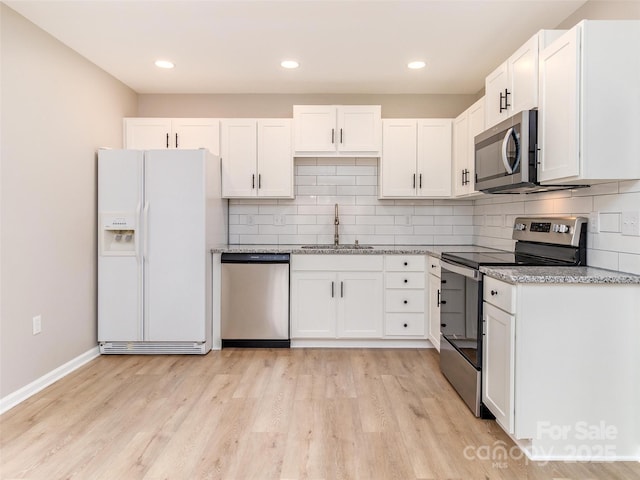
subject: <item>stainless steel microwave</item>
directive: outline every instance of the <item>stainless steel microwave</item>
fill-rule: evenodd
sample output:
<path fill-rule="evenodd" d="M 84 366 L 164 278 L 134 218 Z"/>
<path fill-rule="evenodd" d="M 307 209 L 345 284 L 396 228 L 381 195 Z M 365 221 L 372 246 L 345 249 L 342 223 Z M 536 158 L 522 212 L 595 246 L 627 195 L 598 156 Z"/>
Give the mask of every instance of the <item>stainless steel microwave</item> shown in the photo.
<path fill-rule="evenodd" d="M 519 113 L 498 124 L 475 137 L 475 190 L 491 193 L 522 193 L 539 190 L 540 186 L 537 182 L 537 110 L 527 110 Z"/>
<path fill-rule="evenodd" d="M 538 180 L 538 137 L 537 110 L 525 110 L 505 120 L 475 137 L 474 141 L 475 165 L 475 190 L 487 193 L 499 193 L 503 194 L 520 193 L 530 193 L 559 190 L 582 188 L 589 185 L 539 185 Z"/>

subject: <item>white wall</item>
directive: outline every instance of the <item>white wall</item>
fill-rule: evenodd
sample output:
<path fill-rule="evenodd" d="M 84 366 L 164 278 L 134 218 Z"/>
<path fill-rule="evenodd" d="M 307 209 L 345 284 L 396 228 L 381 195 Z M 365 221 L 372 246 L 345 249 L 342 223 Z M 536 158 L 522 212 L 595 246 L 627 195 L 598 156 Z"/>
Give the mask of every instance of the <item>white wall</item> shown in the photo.
<path fill-rule="evenodd" d="M 292 105 L 334 104 L 339 105 L 381 105 L 383 118 L 454 118 L 478 99 L 479 95 L 382 94 L 201 94 L 168 95 L 154 94 L 142 94 L 139 96 L 138 117 L 169 117 L 254 118 L 292 118 Z"/>
<path fill-rule="evenodd" d="M 0 3 L 1 33 L 1 242 L 0 399 L 96 346 L 96 149 L 100 146 L 121 146 L 122 137 L 122 117 L 136 115 L 137 97 L 134 92 L 32 24 L 5 5 Z M 42 314 L 42 334 L 32 336 L 32 316 Z"/>

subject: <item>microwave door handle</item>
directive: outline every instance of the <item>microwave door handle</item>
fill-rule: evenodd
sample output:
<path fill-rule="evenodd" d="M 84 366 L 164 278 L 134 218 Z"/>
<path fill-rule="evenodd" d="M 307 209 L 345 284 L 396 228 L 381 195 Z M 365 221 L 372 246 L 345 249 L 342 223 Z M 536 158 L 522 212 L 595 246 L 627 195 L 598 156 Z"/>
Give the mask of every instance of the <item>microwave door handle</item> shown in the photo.
<path fill-rule="evenodd" d="M 502 147 L 501 151 L 502 157 L 502 161 L 506 170 L 508 174 L 513 174 L 513 169 L 510 165 L 507 156 L 507 147 L 510 136 L 513 134 L 513 126 L 506 133 L 502 143 Z"/>

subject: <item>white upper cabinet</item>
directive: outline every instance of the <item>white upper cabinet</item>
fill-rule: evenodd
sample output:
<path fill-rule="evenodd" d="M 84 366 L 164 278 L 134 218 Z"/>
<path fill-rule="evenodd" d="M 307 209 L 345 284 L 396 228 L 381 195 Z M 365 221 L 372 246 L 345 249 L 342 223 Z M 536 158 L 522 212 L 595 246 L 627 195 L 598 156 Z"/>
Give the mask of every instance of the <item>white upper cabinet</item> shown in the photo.
<path fill-rule="evenodd" d="M 222 195 L 226 198 L 274 197 L 279 198 L 293 198 L 293 159 L 291 147 L 291 137 L 292 125 L 290 119 L 225 119 L 221 121 Z"/>
<path fill-rule="evenodd" d="M 483 132 L 485 128 L 484 97 L 483 97 L 466 110 L 453 121 L 453 192 L 454 196 L 466 196 L 477 193 L 474 187 L 475 171 L 475 160 L 474 137 Z"/>
<path fill-rule="evenodd" d="M 637 89 L 640 84 L 640 57 L 637 53 L 637 47 L 640 43 L 640 21 L 583 21 L 567 32 L 540 53 L 540 100 L 538 124 L 539 128 L 540 165 L 538 173 L 541 184 L 576 184 L 640 178 L 640 162 L 637 155 L 640 150 L 640 96 Z"/>
<path fill-rule="evenodd" d="M 505 119 L 523 110 L 534 109 L 538 107 L 538 59 L 539 51 L 562 34 L 562 30 L 541 30 L 531 38 L 511 56 L 485 78 L 485 118 L 486 128 L 490 128 Z"/>
<path fill-rule="evenodd" d="M 124 148 L 144 150 L 157 149 L 192 149 L 205 148 L 216 155 L 220 155 L 220 135 L 219 131 L 220 123 L 219 119 L 203 118 L 124 118 Z"/>
<path fill-rule="evenodd" d="M 338 106 L 328 105 L 312 106 L 293 106 L 294 126 L 294 148 L 296 156 L 380 156 L 381 142 L 381 106 Z"/>
<path fill-rule="evenodd" d="M 380 198 L 450 197 L 451 193 L 451 135 L 452 123 L 451 119 L 384 119 L 383 124 L 383 149 L 380 164 Z"/>

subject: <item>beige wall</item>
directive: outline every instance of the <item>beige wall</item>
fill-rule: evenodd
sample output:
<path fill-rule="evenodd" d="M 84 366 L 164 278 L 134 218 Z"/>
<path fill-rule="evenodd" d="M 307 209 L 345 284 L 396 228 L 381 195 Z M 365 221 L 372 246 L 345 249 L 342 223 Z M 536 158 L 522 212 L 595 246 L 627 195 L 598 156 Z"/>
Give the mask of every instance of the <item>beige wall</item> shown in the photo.
<path fill-rule="evenodd" d="M 624 1 L 618 1 L 612 0 L 603 1 L 593 0 L 586 3 L 556 27 L 560 29 L 566 29 L 570 28 L 583 19 L 592 20 L 610 20 L 633 19 L 640 19 L 640 0 Z"/>
<path fill-rule="evenodd" d="M 96 149 L 100 146 L 121 146 L 121 117 L 136 115 L 137 94 L 44 32 L 4 5 L 0 4 L 1 26 L 1 209 L 1 242 L 0 399 L 96 346 Z M 32 316 L 42 314 L 42 334 L 32 336 Z"/>
<path fill-rule="evenodd" d="M 261 117 L 288 118 L 292 116 L 292 105 L 332 104 L 341 105 L 381 105 L 383 118 L 453 118 L 463 111 L 477 99 L 477 95 L 428 95 L 408 94 L 404 95 L 324 94 L 189 94 L 181 95 L 141 94 L 138 101 L 138 116 L 145 117 L 239 117 Z"/>

